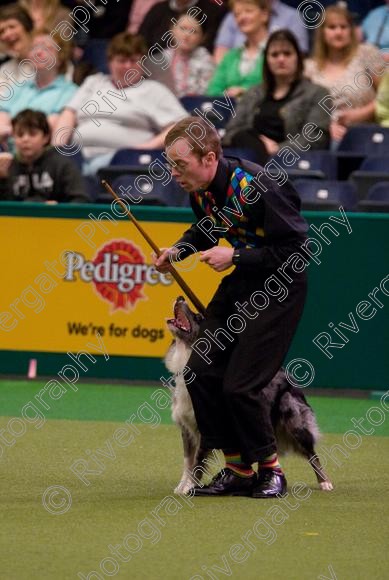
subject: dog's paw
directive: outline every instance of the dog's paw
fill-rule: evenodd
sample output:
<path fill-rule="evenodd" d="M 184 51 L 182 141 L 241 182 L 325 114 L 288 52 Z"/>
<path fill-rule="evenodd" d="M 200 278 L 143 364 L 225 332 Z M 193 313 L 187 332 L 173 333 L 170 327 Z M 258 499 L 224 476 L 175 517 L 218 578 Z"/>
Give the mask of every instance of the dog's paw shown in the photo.
<path fill-rule="evenodd" d="M 194 483 L 190 481 L 186 480 L 182 480 L 177 486 L 174 490 L 174 493 L 178 495 L 187 495 L 192 488 L 194 487 Z"/>
<path fill-rule="evenodd" d="M 328 480 L 325 481 L 320 483 L 319 486 L 322 491 L 330 491 L 334 489 L 333 484 Z"/>

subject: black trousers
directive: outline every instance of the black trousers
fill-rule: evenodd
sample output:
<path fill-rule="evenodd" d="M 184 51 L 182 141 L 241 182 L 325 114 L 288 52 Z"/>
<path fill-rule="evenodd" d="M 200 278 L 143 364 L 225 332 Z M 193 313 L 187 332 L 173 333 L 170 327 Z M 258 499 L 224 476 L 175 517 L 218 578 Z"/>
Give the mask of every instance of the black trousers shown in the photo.
<path fill-rule="evenodd" d="M 201 326 L 199 337 L 187 365 L 197 376 L 188 386 L 201 436 L 203 449 L 215 448 L 240 452 L 245 463 L 254 463 L 277 451 L 270 415 L 270 407 L 261 391 L 271 380 L 282 365 L 302 314 L 306 295 L 306 274 L 294 274 L 293 283 L 285 283 L 288 294 L 281 303 L 276 297 L 269 296 L 269 302 L 266 307 L 266 293 L 263 286 L 264 282 L 271 273 L 261 277 L 256 274 L 251 276 L 238 268 L 224 278 L 207 308 L 206 317 Z M 245 313 L 239 313 L 243 320 L 230 316 L 237 313 L 237 300 L 242 306 L 248 302 Z M 249 301 L 254 297 L 257 305 L 262 310 L 257 310 Z M 259 290 L 263 295 L 253 294 Z M 198 348 L 203 354 L 199 355 Z"/>

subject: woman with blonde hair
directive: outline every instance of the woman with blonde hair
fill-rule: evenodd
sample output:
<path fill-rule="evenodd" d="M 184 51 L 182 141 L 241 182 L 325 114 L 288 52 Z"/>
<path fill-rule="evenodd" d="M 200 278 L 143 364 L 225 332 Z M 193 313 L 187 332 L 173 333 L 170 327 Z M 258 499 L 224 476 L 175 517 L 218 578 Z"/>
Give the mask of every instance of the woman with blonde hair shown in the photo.
<path fill-rule="evenodd" d="M 269 0 L 230 0 L 230 5 L 240 31 L 246 36 L 246 42 L 244 46 L 229 50 L 218 65 L 207 89 L 207 95 L 212 96 L 222 95 L 226 91 L 229 96 L 236 98 L 240 96 L 248 89 L 262 80 L 263 54 L 268 35 L 269 11 Z"/>
<path fill-rule="evenodd" d="M 385 65 L 378 49 L 371 45 L 358 42 L 357 31 L 350 12 L 342 6 L 332 5 L 326 9 L 324 21 L 315 33 L 313 57 L 306 61 L 305 74 L 313 82 L 327 88 L 333 100 L 333 106 L 327 110 L 333 116 L 330 128 L 331 137 L 334 142 L 339 142 L 351 125 L 374 121 L 376 90 Z"/>

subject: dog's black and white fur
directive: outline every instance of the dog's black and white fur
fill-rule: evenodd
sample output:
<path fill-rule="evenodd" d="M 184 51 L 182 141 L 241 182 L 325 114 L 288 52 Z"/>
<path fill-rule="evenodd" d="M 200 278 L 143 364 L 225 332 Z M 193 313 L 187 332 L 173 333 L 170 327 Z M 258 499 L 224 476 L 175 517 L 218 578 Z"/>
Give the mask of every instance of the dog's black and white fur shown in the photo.
<path fill-rule="evenodd" d="M 175 422 L 181 429 L 184 451 L 184 469 L 181 480 L 174 491 L 178 494 L 187 494 L 194 485 L 198 484 L 208 452 L 200 448 L 200 437 L 190 397 L 186 387 L 183 372 L 190 356 L 192 351 L 191 346 L 197 337 L 202 316 L 191 311 L 184 298 L 179 296 L 174 305 L 174 318 L 167 320 L 168 326 L 173 335 L 174 339 L 165 358 L 165 363 L 169 371 L 175 375 L 175 387 L 172 408 L 172 415 Z M 294 451 L 308 460 L 315 472 L 320 488 L 327 491 L 332 490 L 333 485 L 325 473 L 315 452 L 314 447 L 320 435 L 314 412 L 307 402 L 301 390 L 291 385 L 286 379 L 285 373 L 282 368 L 263 391 L 272 405 L 272 420 L 276 436 L 278 450 L 280 454 L 290 451 Z"/>

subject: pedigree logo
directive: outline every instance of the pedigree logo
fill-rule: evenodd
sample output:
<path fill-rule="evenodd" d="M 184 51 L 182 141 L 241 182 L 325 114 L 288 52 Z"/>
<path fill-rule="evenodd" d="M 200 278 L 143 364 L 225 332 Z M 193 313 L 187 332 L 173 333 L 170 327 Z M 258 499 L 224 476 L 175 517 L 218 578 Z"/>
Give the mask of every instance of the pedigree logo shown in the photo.
<path fill-rule="evenodd" d="M 83 254 L 71 251 L 67 253 L 67 260 L 66 273 L 64 277 L 65 281 L 73 282 L 77 280 L 87 283 L 92 283 L 100 297 L 110 303 L 114 310 L 120 309 L 129 310 L 135 305 L 138 300 L 147 300 L 147 296 L 143 292 L 145 285 L 153 286 L 160 284 L 167 286 L 172 284 L 173 280 L 169 273 L 164 274 L 157 271 L 154 265 L 145 263 L 145 258 L 139 247 L 126 240 L 113 240 L 99 249 L 93 260 L 87 260 Z"/>

